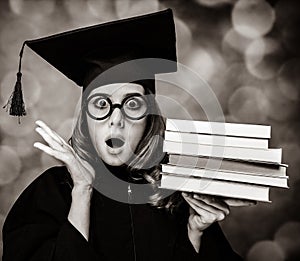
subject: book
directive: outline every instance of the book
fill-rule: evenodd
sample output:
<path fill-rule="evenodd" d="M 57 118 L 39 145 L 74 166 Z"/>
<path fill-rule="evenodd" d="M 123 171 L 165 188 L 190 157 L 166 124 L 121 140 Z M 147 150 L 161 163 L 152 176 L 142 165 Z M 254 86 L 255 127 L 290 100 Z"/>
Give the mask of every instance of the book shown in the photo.
<path fill-rule="evenodd" d="M 237 182 L 255 184 L 278 187 L 288 188 L 288 177 L 275 177 L 244 174 L 242 173 L 221 171 L 205 169 L 193 168 L 184 167 L 162 164 L 162 172 L 165 173 L 173 174 L 177 176 L 188 176 L 214 179 L 218 180 L 233 181 Z"/>
<path fill-rule="evenodd" d="M 255 162 L 249 162 L 233 160 L 228 160 L 224 159 L 224 160 L 212 158 L 181 155 L 169 154 L 169 164 L 181 166 L 186 167 L 200 168 L 213 169 L 217 169 L 222 171 L 243 173 L 253 175 L 260 175 L 278 177 L 285 177 L 286 173 L 287 165 L 281 164 L 271 164 Z"/>
<path fill-rule="evenodd" d="M 163 174 L 160 187 L 164 189 L 178 190 L 181 191 L 192 192 L 232 198 L 245 199 L 259 201 L 269 202 L 269 187 L 265 186 L 249 184 L 245 183 L 241 183 L 226 181 L 215 180 L 200 178 L 188 178 L 180 176 L 169 175 Z"/>
<path fill-rule="evenodd" d="M 225 123 L 217 122 L 199 121 L 187 120 L 171 119 L 167 119 L 166 124 L 166 130 L 178 132 L 196 133 L 209 134 L 231 136 L 248 137 L 269 139 L 271 136 L 271 127 L 266 125 L 241 124 L 237 123 Z"/>
<path fill-rule="evenodd" d="M 253 161 L 264 162 L 277 163 L 277 164 L 281 163 L 281 159 L 282 149 L 263 149 L 243 148 L 231 147 L 215 146 L 199 144 L 185 143 L 174 142 L 165 140 L 163 146 L 163 151 L 168 153 L 184 155 L 199 156 L 222 158 L 235 159 L 247 161 Z"/>
<path fill-rule="evenodd" d="M 250 138 L 236 137 L 205 134 L 189 133 L 169 131 L 165 131 L 165 140 L 177 142 L 193 143 L 198 144 L 202 144 L 218 146 L 241 147 L 253 148 L 268 149 L 268 139 L 260 139 Z"/>

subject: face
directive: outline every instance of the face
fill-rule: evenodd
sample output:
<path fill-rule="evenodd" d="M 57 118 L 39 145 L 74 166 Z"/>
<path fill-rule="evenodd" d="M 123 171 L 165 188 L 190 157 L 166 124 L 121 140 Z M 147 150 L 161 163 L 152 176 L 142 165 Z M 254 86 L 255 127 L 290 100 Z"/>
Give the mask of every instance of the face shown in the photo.
<path fill-rule="evenodd" d="M 104 119 L 96 120 L 88 115 L 87 116 L 88 129 L 92 143 L 99 157 L 107 164 L 113 166 L 119 166 L 127 162 L 133 154 L 142 137 L 145 130 L 146 122 L 146 117 L 138 119 L 131 119 L 122 114 L 120 106 L 115 106 L 111 115 Z M 116 83 L 99 87 L 95 89 L 89 94 L 88 99 L 91 98 L 88 106 L 91 106 L 89 111 L 93 111 L 93 115 L 99 112 L 100 113 L 108 111 L 109 105 L 110 104 L 105 101 L 110 100 L 112 105 L 124 103 L 123 108 L 128 108 L 129 115 L 137 113 L 136 110 L 141 110 L 139 101 L 139 97 L 135 101 L 134 97 L 137 97 L 144 95 L 144 89 L 142 85 L 131 83 Z M 132 96 L 134 98 L 127 98 Z"/>

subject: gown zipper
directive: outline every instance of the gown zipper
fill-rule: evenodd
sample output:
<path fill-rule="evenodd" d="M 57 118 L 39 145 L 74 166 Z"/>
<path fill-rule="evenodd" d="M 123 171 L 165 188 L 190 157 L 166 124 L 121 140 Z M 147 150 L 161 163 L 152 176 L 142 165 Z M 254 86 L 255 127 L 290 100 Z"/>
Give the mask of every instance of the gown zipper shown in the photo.
<path fill-rule="evenodd" d="M 128 185 L 128 201 L 130 216 L 131 231 L 132 235 L 133 244 L 134 260 L 135 261 L 136 261 L 136 250 L 134 234 L 134 229 L 133 218 L 131 206 L 132 198 L 132 191 L 129 183 Z"/>

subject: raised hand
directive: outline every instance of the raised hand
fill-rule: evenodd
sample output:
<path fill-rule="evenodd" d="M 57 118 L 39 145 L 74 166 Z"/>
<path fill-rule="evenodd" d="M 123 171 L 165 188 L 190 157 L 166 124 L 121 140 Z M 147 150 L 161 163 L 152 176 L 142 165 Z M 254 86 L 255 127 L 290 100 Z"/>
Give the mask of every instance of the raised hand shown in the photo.
<path fill-rule="evenodd" d="M 95 172 L 92 166 L 86 161 L 79 157 L 71 146 L 59 136 L 56 132 L 52 130 L 42 121 L 38 120 L 36 123 L 38 127 L 35 130 L 41 135 L 43 139 L 47 142 L 48 146 L 39 142 L 34 143 L 34 147 L 35 147 L 43 151 L 49 155 L 61 161 L 65 164 L 69 171 L 73 180 L 74 187 L 84 187 L 91 188 L 95 177 Z"/>

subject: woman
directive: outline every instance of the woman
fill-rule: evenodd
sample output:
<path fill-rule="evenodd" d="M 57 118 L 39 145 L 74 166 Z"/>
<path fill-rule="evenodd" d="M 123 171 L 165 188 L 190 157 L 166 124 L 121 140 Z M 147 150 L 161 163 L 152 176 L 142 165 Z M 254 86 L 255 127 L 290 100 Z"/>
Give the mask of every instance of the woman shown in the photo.
<path fill-rule="evenodd" d="M 3 261 L 40 260 L 193 260 L 240 260 L 239 256 L 233 251 L 216 222 L 224 219 L 229 213 L 229 208 L 225 201 L 202 195 L 181 193 L 177 192 L 170 196 L 165 197 L 164 192 L 159 190 L 155 182 L 159 180 L 159 169 L 158 160 L 162 160 L 161 145 L 164 124 L 153 95 L 155 91 L 154 80 L 127 81 L 128 72 L 123 73 L 107 82 L 100 79 L 103 74 L 103 64 L 107 64 L 107 59 L 93 54 L 93 59 L 88 58 L 89 63 L 88 72 L 84 74 L 82 81 L 85 90 L 82 100 L 82 108 L 71 141 L 71 146 L 44 123 L 38 120 L 36 130 L 48 144 L 35 143 L 35 147 L 63 162 L 66 167 L 56 167 L 49 169 L 35 180 L 21 195 L 11 210 L 5 222 L 3 233 L 4 250 Z M 138 192 L 140 185 L 152 184 L 147 191 L 143 191 L 148 199 L 147 203 L 136 204 L 141 196 Z M 128 48 L 125 48 L 127 61 L 145 56 L 128 55 Z M 117 53 L 118 61 L 114 65 L 124 61 L 124 54 Z"/>

